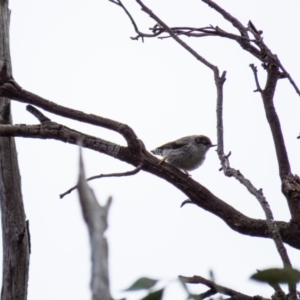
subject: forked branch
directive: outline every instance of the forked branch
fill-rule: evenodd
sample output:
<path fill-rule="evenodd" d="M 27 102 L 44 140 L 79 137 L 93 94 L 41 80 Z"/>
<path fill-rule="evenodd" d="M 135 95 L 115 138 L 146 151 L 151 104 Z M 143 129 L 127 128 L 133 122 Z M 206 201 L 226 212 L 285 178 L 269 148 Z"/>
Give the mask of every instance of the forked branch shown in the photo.
<path fill-rule="evenodd" d="M 83 112 L 59 105 L 55 103 L 45 99 L 37 95 L 23 89 L 17 84 L 13 78 L 8 78 L 2 77 L 6 74 L 2 74 L 0 89 L 0 96 L 4 97 L 8 97 L 12 99 L 17 101 L 34 105 L 54 114 L 78 121 L 98 126 L 117 132 L 123 136 L 127 142 L 129 148 L 133 151 L 137 153 L 141 152 L 141 145 L 136 135 L 132 129 L 128 126 L 124 124 L 105 118 L 91 114 L 88 114 Z"/>
<path fill-rule="evenodd" d="M 171 165 L 167 164 L 158 165 L 159 160 L 145 150 L 138 155 L 130 151 L 129 147 L 123 147 L 108 141 L 79 132 L 54 122 L 46 122 L 41 125 L 4 125 L 0 126 L 0 136 L 15 136 L 27 138 L 52 139 L 76 145 L 81 144 L 83 148 L 87 148 L 110 156 L 132 165 L 136 167 L 143 163 L 141 170 L 148 172 L 167 181 L 180 190 L 196 205 L 212 213 L 222 219 L 232 229 L 242 234 L 260 237 L 270 238 L 271 234 L 268 228 L 266 221 L 247 217 L 214 195 L 202 185 L 191 178 L 187 180 L 185 174 Z M 285 222 L 275 221 L 284 242 L 296 248 L 300 249 L 300 230 L 291 224 Z"/>
<path fill-rule="evenodd" d="M 223 295 L 229 296 L 233 299 L 240 300 L 251 300 L 254 298 L 223 286 L 219 285 L 212 281 L 204 278 L 200 276 L 192 276 L 194 277 L 179 276 L 180 280 L 181 280 L 185 283 L 192 284 L 201 284 L 205 285 L 210 288 L 209 293 L 204 294 L 206 295 L 204 296 L 207 297 L 214 294 L 219 293 Z M 202 298 L 204 295 L 200 294 L 203 296 L 200 299 L 205 299 L 203 298 Z"/>

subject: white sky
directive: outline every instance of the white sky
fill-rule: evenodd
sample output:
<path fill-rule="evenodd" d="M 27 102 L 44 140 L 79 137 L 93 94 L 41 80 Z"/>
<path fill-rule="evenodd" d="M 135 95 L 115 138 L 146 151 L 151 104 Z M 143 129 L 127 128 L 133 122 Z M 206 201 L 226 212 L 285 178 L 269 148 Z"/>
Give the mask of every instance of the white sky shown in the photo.
<path fill-rule="evenodd" d="M 133 128 L 149 150 L 166 142 L 191 134 L 205 134 L 216 143 L 216 93 L 212 73 L 171 39 L 162 40 L 131 41 L 129 37 L 135 35 L 131 23 L 120 8 L 106 1 L 27 1 L 11 0 L 11 51 L 14 77 L 22 87 L 59 104 L 126 123 Z M 190 276 L 197 275 L 208 277 L 209 270 L 213 270 L 217 283 L 250 295 L 271 296 L 272 290 L 267 286 L 250 281 L 249 277 L 258 269 L 283 266 L 272 241 L 240 235 L 228 228 L 222 220 L 195 206 L 179 207 L 186 196 L 169 184 L 149 174 L 142 172 L 134 177 L 96 180 L 91 185 L 101 203 L 111 194 L 113 198 L 108 231 L 111 286 L 113 297 L 117 299 L 126 296 L 120 292 L 141 276 L 170 280 L 180 275 Z M 28 298 L 32 300 L 89 299 L 90 263 L 89 243 L 76 192 L 61 200 L 58 195 L 75 184 L 78 170 L 78 147 L 50 140 L 32 140 L 19 138 L 17 141 L 26 213 L 30 223 L 32 249 Z M 261 80 L 266 77 L 257 60 L 241 50 L 237 44 L 224 39 L 211 37 L 196 40 L 186 39 L 192 47 L 222 71 L 226 70 L 224 119 L 226 152 L 232 150 L 231 165 L 244 173 L 258 188 L 262 188 L 276 219 L 288 221 L 290 217 L 285 200 L 281 193 L 277 163 L 270 133 L 259 94 L 251 92 L 256 88 L 249 64 L 256 63 Z M 223 7 L 246 24 L 250 18 L 257 28 L 263 30 L 265 41 L 299 85 L 299 15 L 300 3 L 296 1 L 236 1 L 222 0 Z M 192 173 L 193 177 L 219 197 L 249 217 L 264 218 L 262 210 L 256 200 L 248 194 L 242 185 L 218 172 L 219 162 L 215 152 L 211 151 L 202 167 Z M 169 25 L 202 27 L 211 24 L 236 32 L 220 16 L 199 0 L 147 0 L 146 4 Z M 280 80 L 274 102 L 280 117 L 293 172 L 299 173 L 300 163 L 298 158 L 300 143 L 296 138 L 300 130 L 299 118 L 300 100 L 287 80 Z M 131 166 L 90 150 L 84 150 L 87 176 L 130 170 Z M 65 119 L 45 112 L 52 120 L 84 132 L 119 143 L 126 144 L 121 136 L 100 128 Z M 141 12 L 135 1 L 124 0 L 139 25 L 140 30 L 145 31 L 155 23 Z M 25 104 L 13 102 L 14 123 L 37 124 L 37 120 L 25 110 Z M 180 288 L 174 286 L 167 290 L 165 299 L 183 299 Z M 294 267 L 300 268 L 299 251 L 286 246 Z M 194 285 L 192 290 L 200 293 L 208 288 Z M 130 299 L 136 299 L 136 295 L 130 295 Z"/>

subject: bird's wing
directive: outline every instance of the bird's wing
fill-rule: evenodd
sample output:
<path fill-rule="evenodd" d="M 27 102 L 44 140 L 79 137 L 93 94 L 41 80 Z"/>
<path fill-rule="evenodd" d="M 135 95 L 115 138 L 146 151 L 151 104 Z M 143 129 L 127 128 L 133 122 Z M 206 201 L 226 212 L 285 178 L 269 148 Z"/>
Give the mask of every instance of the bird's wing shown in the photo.
<path fill-rule="evenodd" d="M 177 140 L 167 143 L 157 148 L 160 149 L 162 148 L 167 149 L 178 149 L 183 147 L 187 145 L 188 139 L 190 137 L 185 137 L 181 138 Z"/>

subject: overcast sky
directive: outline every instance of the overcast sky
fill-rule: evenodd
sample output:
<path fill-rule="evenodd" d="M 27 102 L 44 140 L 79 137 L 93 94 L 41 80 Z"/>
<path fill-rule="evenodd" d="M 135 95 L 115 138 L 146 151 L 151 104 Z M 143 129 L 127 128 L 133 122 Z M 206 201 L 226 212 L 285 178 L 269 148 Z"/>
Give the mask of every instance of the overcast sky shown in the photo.
<path fill-rule="evenodd" d="M 125 123 L 132 127 L 149 150 L 166 142 L 191 134 L 205 134 L 216 143 L 216 92 L 212 72 L 200 63 L 171 39 L 160 40 L 132 41 L 129 36 L 135 36 L 131 23 L 120 8 L 105 0 L 91 1 L 28 1 L 11 0 L 11 52 L 14 78 L 24 88 L 56 103 Z M 114 299 L 125 297 L 121 291 L 142 275 L 169 281 L 180 275 L 209 277 L 210 269 L 214 272 L 217 283 L 250 295 L 272 296 L 270 287 L 250 281 L 249 277 L 258 269 L 283 266 L 272 241 L 244 236 L 232 231 L 222 220 L 196 206 L 179 207 L 187 197 L 168 183 L 142 171 L 135 176 L 124 178 L 106 178 L 90 183 L 100 202 L 104 203 L 109 195 L 113 196 L 108 232 L 111 288 Z M 32 248 L 28 300 L 90 299 L 90 252 L 87 230 L 83 221 L 76 191 L 61 200 L 59 195 L 75 184 L 78 176 L 78 148 L 58 141 L 25 139 L 19 138 L 17 142 L 26 215 L 30 222 Z M 277 220 L 289 221 L 290 217 L 286 202 L 282 196 L 274 148 L 259 93 L 253 93 L 255 85 L 249 63 L 256 63 L 263 86 L 265 74 L 257 60 L 241 50 L 237 43 L 219 38 L 186 39 L 192 47 L 222 71 L 227 70 L 227 80 L 224 87 L 225 150 L 233 152 L 229 162 L 250 179 L 257 188 L 262 188 Z M 217 1 L 229 12 L 246 24 L 250 18 L 257 28 L 263 30 L 264 40 L 298 84 L 300 75 L 299 62 L 299 1 L 224 1 Z M 257 201 L 233 178 L 228 178 L 218 171 L 220 165 L 215 151 L 211 149 L 203 166 L 192 173 L 193 178 L 230 205 L 252 218 L 264 218 L 263 211 Z M 211 24 L 236 32 L 225 20 L 199 0 L 147 0 L 146 4 L 170 26 L 189 26 L 202 27 Z M 299 174 L 300 164 L 299 155 L 300 141 L 296 139 L 300 129 L 300 100 L 287 80 L 281 80 L 278 85 L 275 101 L 284 134 L 293 172 Z M 83 150 L 87 176 L 130 170 L 131 166 L 90 150 Z M 124 145 L 124 139 L 115 133 L 96 127 L 65 119 L 45 112 L 52 120 L 80 131 Z M 124 0 L 143 32 L 156 23 L 141 12 L 135 1 Z M 14 123 L 37 124 L 37 120 L 25 110 L 25 104 L 12 102 Z M 165 299 L 182 299 L 179 286 L 172 285 L 167 291 Z M 294 267 L 300 268 L 299 251 L 286 246 Z M 200 293 L 208 288 L 194 285 L 192 290 Z M 136 299 L 136 295 L 130 295 L 129 299 Z"/>

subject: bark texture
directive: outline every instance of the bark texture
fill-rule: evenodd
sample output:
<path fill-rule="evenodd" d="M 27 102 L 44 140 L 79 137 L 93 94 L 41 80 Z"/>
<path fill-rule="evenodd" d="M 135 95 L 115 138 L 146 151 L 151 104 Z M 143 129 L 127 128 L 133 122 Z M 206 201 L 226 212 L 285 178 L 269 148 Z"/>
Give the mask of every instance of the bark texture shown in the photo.
<path fill-rule="evenodd" d="M 3 281 L 1 295 L 1 300 L 19 300 L 27 299 L 27 286 L 28 278 L 29 256 L 28 226 L 27 226 L 21 191 L 21 183 L 16 150 L 15 142 L 13 137 L 0 137 L 0 200 L 2 221 L 3 243 Z M 0 66 L 1 74 L 11 75 L 11 65 L 9 43 L 9 34 L 10 12 L 8 8 L 8 1 L 0 0 Z M 12 122 L 10 107 L 10 99 L 4 97 L 0 97 L 0 124 L 11 124 Z"/>

